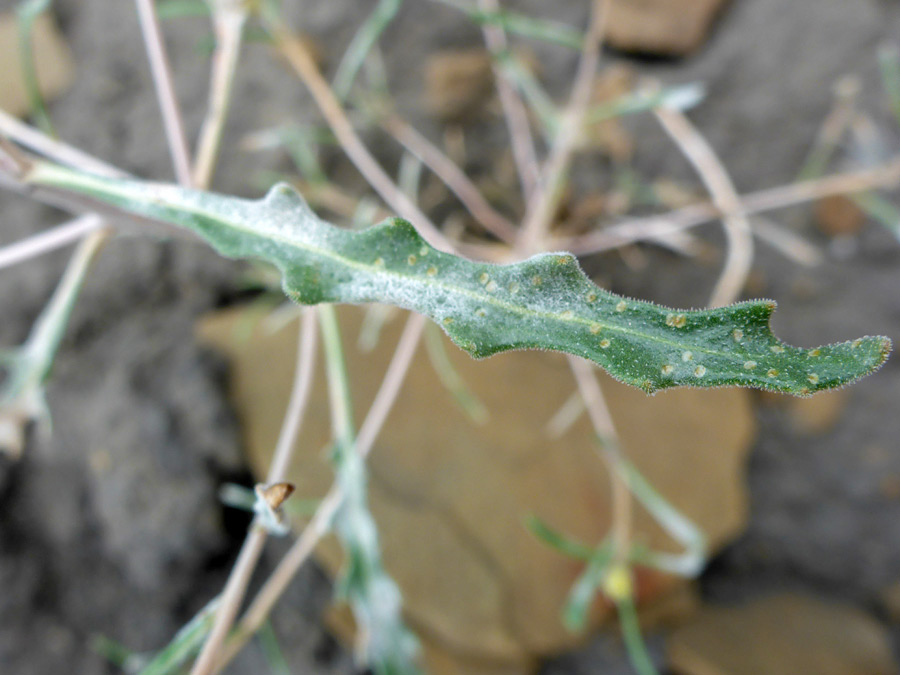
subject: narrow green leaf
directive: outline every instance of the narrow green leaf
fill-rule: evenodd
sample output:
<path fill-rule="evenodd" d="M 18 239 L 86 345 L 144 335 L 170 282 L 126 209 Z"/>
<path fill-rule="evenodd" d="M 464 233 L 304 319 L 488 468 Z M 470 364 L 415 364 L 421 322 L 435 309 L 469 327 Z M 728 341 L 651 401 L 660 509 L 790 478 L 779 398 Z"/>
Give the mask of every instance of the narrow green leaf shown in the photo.
<path fill-rule="evenodd" d="M 52 0 L 22 0 L 17 8 L 19 51 L 20 64 L 23 80 L 32 112 L 40 128 L 51 136 L 56 136 L 52 123 L 40 86 L 35 59 L 33 40 L 33 27 L 39 16 L 49 9 Z"/>
<path fill-rule="evenodd" d="M 37 163 L 24 181 L 35 186 L 46 186 L 72 192 L 136 215 L 185 227 L 201 235 L 226 257 L 265 259 L 282 270 L 285 294 L 300 304 L 385 302 L 422 313 L 437 322 L 460 347 L 478 359 L 511 349 L 549 349 L 584 357 L 603 367 L 614 377 L 649 393 L 676 386 L 712 387 L 732 384 L 803 396 L 844 385 L 876 370 L 887 358 L 892 344 L 887 337 L 870 337 L 808 349 L 788 345 L 775 337 L 768 324 L 776 303 L 764 300 L 744 302 L 721 308 L 702 310 L 673 310 L 647 302 L 622 298 L 599 288 L 588 279 L 570 253 L 546 253 L 507 266 L 474 262 L 431 248 L 407 221 L 395 218 L 359 232 L 344 231 L 319 219 L 290 185 L 276 185 L 263 200 L 252 201 L 153 183 L 102 178 L 47 163 Z"/>

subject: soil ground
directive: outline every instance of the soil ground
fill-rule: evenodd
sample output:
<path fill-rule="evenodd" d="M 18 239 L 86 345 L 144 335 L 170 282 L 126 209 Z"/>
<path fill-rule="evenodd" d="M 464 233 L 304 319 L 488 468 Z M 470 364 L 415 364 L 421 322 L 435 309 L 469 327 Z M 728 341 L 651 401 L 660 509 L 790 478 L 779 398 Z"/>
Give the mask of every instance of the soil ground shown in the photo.
<path fill-rule="evenodd" d="M 238 267 L 200 246 L 125 238 L 111 244 L 88 281 L 48 389 L 55 430 L 51 440 L 35 438 L 20 463 L 0 459 L 0 668 L 5 673 L 114 672 L 91 648 L 93 635 L 107 635 L 139 651 L 158 648 L 221 587 L 247 522 L 220 507 L 215 491 L 224 480 L 247 481 L 234 417 L 224 397 L 225 365 L 196 345 L 192 332 L 196 317 L 239 296 Z M 748 470 L 752 516 L 746 534 L 713 561 L 700 583 L 709 602 L 736 602 L 785 588 L 848 601 L 884 620 L 900 645 L 900 624 L 890 624 L 879 601 L 884 590 L 900 580 L 900 417 L 900 361 L 895 357 L 877 374 L 848 390 L 847 405 L 829 433 L 801 433 L 782 406 L 759 406 L 760 433 Z M 876 46 L 900 31 L 900 5 L 882 0 L 735 0 L 717 23 L 709 43 L 696 55 L 680 61 L 632 60 L 620 54 L 607 55 L 671 83 L 703 81 L 710 95 L 691 116 L 721 154 L 741 192 L 793 180 L 831 103 L 832 84 L 847 73 L 861 77 L 862 103 L 877 122 L 884 156 L 897 154 L 900 135 L 887 114 L 877 70 Z M 171 172 L 132 5 L 94 0 L 57 0 L 55 12 L 78 61 L 75 86 L 51 107 L 61 137 L 137 175 L 169 180 Z M 872 222 L 857 239 L 836 245 L 815 234 L 806 212 L 775 214 L 827 248 L 829 260 L 817 269 L 798 269 L 761 244 L 754 293 L 778 299 L 775 332 L 790 342 L 807 346 L 871 333 L 900 337 L 900 244 Z M 290 79 L 274 67 L 264 45 L 246 47 L 235 89 L 235 104 L 215 186 L 224 193 L 259 194 L 249 177 L 281 160 L 245 154 L 235 141 L 249 131 L 313 114 L 303 87 L 277 85 Z M 409 1 L 385 40 L 387 70 L 399 104 L 429 134 L 438 131 L 420 106 L 421 64 L 437 48 L 478 45 L 481 37 L 460 15 L 438 3 Z M 352 660 L 320 627 L 331 590 L 321 574 L 310 566 L 293 585 L 274 620 L 294 673 L 352 672 Z M 614 255 L 589 261 L 621 293 L 680 306 L 703 305 L 717 270 L 651 251 L 649 271 L 629 271 Z M 57 281 L 66 256 L 58 253 L 2 273 L 0 345 L 19 344 Z M 192 137 L 203 115 L 208 65 L 196 46 L 209 29 L 201 17 L 166 25 L 180 95 Z M 310 0 L 290 14 L 315 39 L 332 66 L 372 2 Z M 637 165 L 646 175 L 691 178 L 690 170 L 650 120 L 636 119 Z M 616 642 L 605 637 L 546 666 L 545 673 L 629 672 Z M 61 219 L 61 215 L 5 193 L 0 195 L 1 243 L 11 242 Z M 571 52 L 538 49 L 547 83 L 566 83 L 575 65 Z M 558 19 L 583 24 L 585 1 L 557 0 L 551 13 Z M 229 672 L 261 672 L 260 654 L 250 649 Z M 489 136 L 484 143 L 469 143 L 470 151 L 488 154 L 504 140 Z M 534 14 L 547 13 L 546 2 L 515 3 Z M 284 545 L 274 545 L 260 573 L 269 570 Z M 379 148 L 388 163 L 397 159 L 386 145 Z M 718 225 L 700 231 L 715 241 Z"/>

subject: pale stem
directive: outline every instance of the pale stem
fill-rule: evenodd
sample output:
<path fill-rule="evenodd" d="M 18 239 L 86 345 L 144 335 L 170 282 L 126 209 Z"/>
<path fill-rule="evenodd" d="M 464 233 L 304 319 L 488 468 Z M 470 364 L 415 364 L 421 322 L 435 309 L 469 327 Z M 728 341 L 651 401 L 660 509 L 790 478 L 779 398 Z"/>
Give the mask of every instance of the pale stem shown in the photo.
<path fill-rule="evenodd" d="M 382 199 L 402 217 L 410 221 L 431 245 L 446 252 L 453 251 L 453 246 L 437 227 L 405 193 L 391 180 L 360 139 L 341 104 L 320 71 L 307 46 L 282 25 L 269 24 L 269 28 L 277 48 L 307 87 L 326 121 L 348 157 Z"/>
<path fill-rule="evenodd" d="M 206 675 L 215 671 L 225 640 L 237 614 L 240 604 L 262 551 L 268 532 L 256 518 L 249 530 L 235 564 L 225 585 L 210 633 L 191 671 L 192 675 Z M 269 484 L 282 482 L 298 438 L 311 387 L 316 347 L 316 329 L 317 323 L 315 310 L 306 309 L 302 320 L 292 389 L 267 480 Z"/>
<path fill-rule="evenodd" d="M 190 159 L 187 140 L 182 117 L 175 92 L 170 65 L 153 0 L 136 0 L 140 26 L 150 66 L 157 98 L 160 107 L 164 128 L 178 183 L 186 187 L 191 187 Z"/>
<path fill-rule="evenodd" d="M 712 147 L 682 112 L 662 107 L 654 110 L 655 115 L 665 130 L 696 170 L 710 193 L 714 203 L 721 213 L 727 242 L 727 251 L 725 264 L 708 303 L 712 307 L 720 307 L 735 301 L 743 288 L 751 268 L 754 252 L 754 245 L 751 227 L 746 214 L 742 211 L 740 200 L 730 177 Z"/>
<path fill-rule="evenodd" d="M 231 99 L 231 93 L 242 41 L 242 35 L 247 13 L 241 3 L 222 2 L 214 3 L 213 21 L 216 38 L 216 48 L 213 55 L 209 99 L 206 116 L 201 128 L 193 174 L 194 183 L 199 187 L 207 188 L 211 182 Z"/>
<path fill-rule="evenodd" d="M 329 531 L 331 523 L 344 498 L 341 489 L 335 483 L 321 502 L 316 512 L 300 536 L 283 558 L 258 593 L 237 626 L 235 635 L 225 646 L 222 657 L 218 663 L 216 672 L 222 668 L 239 652 L 250 637 L 261 627 L 297 572 L 311 554 L 320 539 Z M 425 318 L 412 312 L 408 319 L 382 383 L 356 438 L 355 449 L 363 458 L 367 456 L 396 399 L 415 352 L 425 324 Z"/>
<path fill-rule="evenodd" d="M 762 216 L 758 216 L 750 220 L 753 232 L 760 240 L 767 243 L 789 259 L 799 264 L 811 267 L 821 264 L 824 256 L 820 248 L 794 232 Z"/>
<path fill-rule="evenodd" d="M 67 326 L 68 320 L 91 265 L 109 237 L 108 230 L 95 230 L 81 241 L 69 261 L 57 288 L 41 314 L 35 322 L 28 340 L 28 349 L 32 354 L 40 355 L 38 371 L 43 379 L 48 374 Z"/>
<path fill-rule="evenodd" d="M 99 175 L 113 177 L 128 177 L 127 173 L 72 146 L 52 138 L 31 126 L 24 123 L 0 109 L 0 135 L 5 136 L 22 146 L 65 165 L 75 167 Z"/>
<path fill-rule="evenodd" d="M 314 372 L 314 363 L 317 340 L 317 313 L 311 308 L 306 308 L 303 313 L 294 380 L 285 416 L 267 477 L 267 484 L 277 483 L 284 480 L 295 448 L 303 418 L 309 399 Z"/>
<path fill-rule="evenodd" d="M 615 465 L 617 456 L 611 452 L 610 446 L 617 448 L 619 444 L 619 437 L 600 385 L 596 379 L 593 365 L 583 359 L 570 356 L 567 358 L 594 429 L 599 438 L 603 457 L 611 483 L 613 509 L 612 540 L 615 559 L 620 563 L 626 562 L 630 551 L 630 535 L 632 527 L 632 501 L 628 485 Z"/>
<path fill-rule="evenodd" d="M 900 158 L 896 158 L 882 166 L 789 184 L 745 194 L 739 198 L 741 212 L 746 216 L 785 208 L 837 195 L 849 195 L 874 189 L 895 187 L 900 181 Z M 554 241 L 552 247 L 566 249 L 578 255 L 585 255 L 617 248 L 655 236 L 660 236 L 701 225 L 721 217 L 721 212 L 713 202 L 701 202 L 661 215 L 630 219 L 589 234 L 568 240 Z"/>
<path fill-rule="evenodd" d="M 45 231 L 9 245 L 0 249 L 0 269 L 6 268 L 68 245 L 80 239 L 103 225 L 101 218 L 94 214 L 89 214 L 74 219 L 57 227 Z"/>
<path fill-rule="evenodd" d="M 465 173 L 441 150 L 405 121 L 394 115 L 390 115 L 381 121 L 385 129 L 405 148 L 433 171 L 459 199 L 477 221 L 487 230 L 506 243 L 512 243 L 516 235 L 516 229 L 512 222 L 493 208 Z"/>
<path fill-rule="evenodd" d="M 590 22 L 575 77 L 569 102 L 562 116 L 562 121 L 541 175 L 541 188 L 530 202 L 516 247 L 519 254 L 529 255 L 540 249 L 554 218 L 564 191 L 565 180 L 575 148 L 582 135 L 585 114 L 591 99 L 592 90 L 598 64 L 602 37 L 610 0 L 592 0 Z"/>
<path fill-rule="evenodd" d="M 526 109 L 516 90 L 501 65 L 496 61 L 496 57 L 509 49 L 505 33 L 501 26 L 486 21 L 482 27 L 485 42 L 489 50 L 495 57 L 493 68 L 497 89 L 510 137 L 512 151 L 521 184 L 525 203 L 529 203 L 537 190 L 539 179 L 539 165 Z M 479 8 L 486 13 L 497 13 L 500 9 L 498 0 L 479 0 Z"/>

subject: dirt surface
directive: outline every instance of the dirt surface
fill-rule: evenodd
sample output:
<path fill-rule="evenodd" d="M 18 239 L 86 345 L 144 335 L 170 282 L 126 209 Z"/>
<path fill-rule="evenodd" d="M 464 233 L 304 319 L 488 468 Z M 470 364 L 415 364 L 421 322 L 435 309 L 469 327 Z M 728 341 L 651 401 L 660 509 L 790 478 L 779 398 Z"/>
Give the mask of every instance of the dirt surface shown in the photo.
<path fill-rule="evenodd" d="M 221 587 L 247 522 L 220 507 L 215 492 L 223 480 L 247 480 L 234 417 L 225 402 L 223 364 L 196 345 L 192 331 L 196 317 L 239 296 L 238 267 L 199 246 L 123 238 L 105 251 L 79 303 L 48 391 L 55 426 L 52 440 L 35 438 L 18 465 L 0 459 L 0 664 L 3 673 L 114 672 L 91 648 L 92 635 L 103 634 L 139 651 L 158 648 Z M 894 357 L 882 371 L 849 390 L 846 407 L 830 432 L 811 435 L 798 431 L 783 405 L 759 405 L 760 433 L 748 470 L 752 517 L 747 533 L 710 564 L 701 585 L 710 602 L 736 602 L 785 588 L 848 601 L 881 620 L 880 593 L 900 579 L 900 426 L 895 409 L 900 396 L 900 362 Z M 900 6 L 880 0 L 735 0 L 718 21 L 709 44 L 685 62 L 641 61 L 633 65 L 670 83 L 703 81 L 710 96 L 691 116 L 721 154 L 741 192 L 792 181 L 830 104 L 832 84 L 848 72 L 861 76 L 863 102 L 881 133 L 884 156 L 896 153 L 900 136 L 889 120 L 877 76 L 876 45 L 900 30 Z M 172 176 L 132 5 L 90 0 L 57 0 L 57 17 L 78 61 L 75 87 L 51 107 L 61 137 L 135 174 L 167 180 Z M 858 239 L 828 244 L 802 214 L 778 214 L 829 250 L 828 262 L 816 270 L 800 270 L 760 244 L 754 293 L 778 299 L 775 332 L 788 341 L 808 346 L 870 333 L 900 337 L 900 245 L 876 224 L 868 223 Z M 236 102 L 214 187 L 227 193 L 260 194 L 252 178 L 284 158 L 243 154 L 236 141 L 247 131 L 307 117 L 313 109 L 304 91 L 274 65 L 262 44 L 246 47 L 235 89 Z M 387 71 L 399 104 L 433 138 L 439 130 L 421 108 L 422 62 L 434 49 L 478 45 L 479 32 L 442 4 L 409 1 L 385 38 Z M 330 592 L 322 576 L 312 567 L 299 575 L 274 620 L 294 673 L 352 673 L 352 659 L 325 634 L 321 617 Z M 704 304 L 718 269 L 651 251 L 647 270 L 627 269 L 615 255 L 587 262 L 619 292 L 681 306 Z M 19 344 L 57 281 L 66 256 L 54 255 L 0 273 L 0 345 Z M 204 110 L 208 64 L 195 47 L 209 31 L 204 19 L 184 19 L 166 26 L 180 96 L 193 138 Z M 331 67 L 363 15 L 357 0 L 310 1 L 290 14 L 321 45 Z M 648 175 L 691 178 L 691 171 L 649 117 L 627 121 L 638 139 L 636 165 Z M 583 651 L 546 665 L 545 673 L 629 672 L 617 641 L 603 636 Z M 11 242 L 60 220 L 63 216 L 3 192 L 1 243 Z M 559 96 L 575 64 L 571 52 L 534 45 L 550 89 Z M 472 167 L 481 168 L 506 140 L 483 125 L 469 131 Z M 583 23 L 586 2 L 553 2 L 553 17 Z M 251 649 L 229 672 L 262 672 L 261 655 Z M 607 183 L 604 165 L 584 166 L 581 181 Z M 390 165 L 396 163 L 397 151 L 380 139 L 374 145 Z M 548 14 L 546 2 L 517 3 L 534 14 Z M 259 574 L 267 572 L 284 544 L 275 544 Z M 328 167 L 360 184 L 343 162 Z M 717 225 L 701 231 L 717 240 Z M 900 625 L 890 626 L 900 645 Z M 650 637 L 658 654 L 661 636 Z"/>

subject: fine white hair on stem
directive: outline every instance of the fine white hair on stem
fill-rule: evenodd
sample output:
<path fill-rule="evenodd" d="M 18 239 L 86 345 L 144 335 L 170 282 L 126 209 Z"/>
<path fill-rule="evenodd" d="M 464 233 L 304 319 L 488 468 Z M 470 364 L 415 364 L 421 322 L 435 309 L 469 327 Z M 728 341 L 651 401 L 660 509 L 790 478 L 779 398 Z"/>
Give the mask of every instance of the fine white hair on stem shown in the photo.
<path fill-rule="evenodd" d="M 715 204 L 721 212 L 727 241 L 727 251 L 725 264 L 711 296 L 709 306 L 720 307 L 735 301 L 743 288 L 751 268 L 754 252 L 754 245 L 750 223 L 741 206 L 740 199 L 730 177 L 711 146 L 682 112 L 662 107 L 653 111 L 663 128 L 678 146 L 696 170 L 709 191 Z"/>
<path fill-rule="evenodd" d="M 177 180 L 183 186 L 188 187 L 192 186 L 191 171 L 191 163 L 183 120 L 175 92 L 171 70 L 153 0 L 135 0 L 142 34 L 150 66 L 157 98 L 160 107 L 165 133 Z"/>

